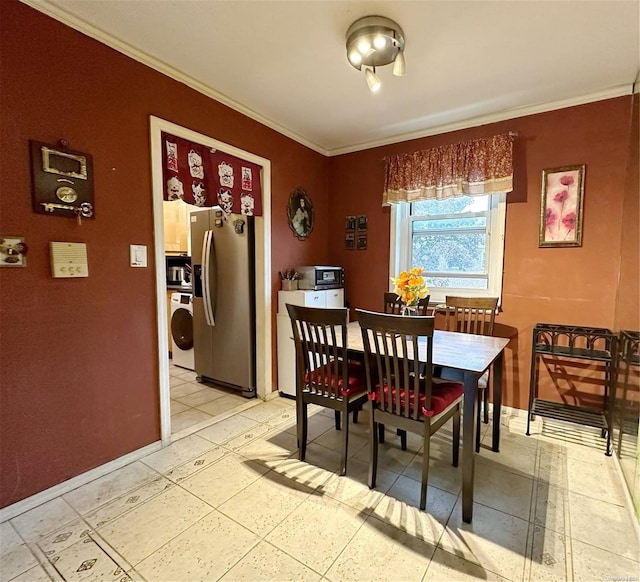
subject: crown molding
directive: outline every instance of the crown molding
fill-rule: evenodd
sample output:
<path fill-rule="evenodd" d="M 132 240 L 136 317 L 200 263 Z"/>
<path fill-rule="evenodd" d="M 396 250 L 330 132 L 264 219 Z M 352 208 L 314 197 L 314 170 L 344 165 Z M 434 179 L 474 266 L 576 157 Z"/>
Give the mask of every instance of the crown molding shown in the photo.
<path fill-rule="evenodd" d="M 184 73 L 164 62 L 149 55 L 88 22 L 76 16 L 69 13 L 49 0 L 19 0 L 23 3 L 104 44 L 125 55 L 211 98 L 285 136 L 323 155 L 328 156 L 328 150 L 264 116 L 242 105 L 211 87 Z"/>
<path fill-rule="evenodd" d="M 329 150 L 327 155 L 331 157 L 411 140 L 470 128 L 479 126 L 566 108 L 633 94 L 633 84 L 627 84 L 578 97 L 542 104 L 506 110 L 500 113 L 471 118 L 461 121 L 429 128 L 424 130 L 408 133 L 370 142 Z"/>

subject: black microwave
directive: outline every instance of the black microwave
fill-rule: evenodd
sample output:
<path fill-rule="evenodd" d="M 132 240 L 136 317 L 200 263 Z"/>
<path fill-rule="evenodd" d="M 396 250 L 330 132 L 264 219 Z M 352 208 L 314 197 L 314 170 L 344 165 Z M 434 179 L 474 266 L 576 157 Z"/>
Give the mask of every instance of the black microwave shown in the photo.
<path fill-rule="evenodd" d="M 344 284 L 344 268 L 336 266 L 301 266 L 296 268 L 299 278 L 298 288 L 305 290 L 317 290 L 343 288 Z"/>

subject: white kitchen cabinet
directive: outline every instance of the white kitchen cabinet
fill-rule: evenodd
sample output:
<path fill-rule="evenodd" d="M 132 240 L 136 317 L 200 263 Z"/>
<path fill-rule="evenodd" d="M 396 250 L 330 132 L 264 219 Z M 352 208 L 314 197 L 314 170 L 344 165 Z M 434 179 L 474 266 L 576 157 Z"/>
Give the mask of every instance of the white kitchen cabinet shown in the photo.
<path fill-rule="evenodd" d="M 305 290 L 291 291 L 278 291 L 277 339 L 278 377 L 278 388 L 281 393 L 295 397 L 296 389 L 296 382 L 295 345 L 293 339 L 291 322 L 286 307 L 286 303 L 301 306 L 335 308 L 344 306 L 344 289 L 330 289 L 332 290 L 310 291 Z"/>

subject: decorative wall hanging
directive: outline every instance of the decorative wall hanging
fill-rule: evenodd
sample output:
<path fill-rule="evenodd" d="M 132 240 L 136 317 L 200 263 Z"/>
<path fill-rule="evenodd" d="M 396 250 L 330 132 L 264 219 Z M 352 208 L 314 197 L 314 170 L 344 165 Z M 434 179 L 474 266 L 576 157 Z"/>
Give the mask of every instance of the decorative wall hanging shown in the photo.
<path fill-rule="evenodd" d="M 355 231 L 356 229 L 357 217 L 352 215 L 348 216 L 346 216 L 345 223 L 345 230 L 348 231 Z"/>
<path fill-rule="evenodd" d="M 25 256 L 28 250 L 23 237 L 3 235 L 0 235 L 0 267 L 22 267 L 26 266 L 26 260 Z"/>
<path fill-rule="evenodd" d="M 582 245 L 582 233 L 584 186 L 585 165 L 575 165 L 543 170 L 542 177 L 542 189 L 539 240 L 539 247 L 577 247 Z"/>
<path fill-rule="evenodd" d="M 67 140 L 60 140 L 59 145 L 49 145 L 35 141 L 30 141 L 32 180 L 32 199 L 34 212 L 61 216 L 76 217 L 80 223 L 82 218 L 95 218 L 92 157 L 88 154 L 67 149 L 68 144 Z"/>
<path fill-rule="evenodd" d="M 212 150 L 208 147 L 162 132 L 162 141 L 164 200 L 169 201 L 181 199 L 186 203 L 201 207 L 220 206 L 225 214 L 242 214 L 250 216 L 262 216 L 261 185 L 261 168 L 257 165 L 218 150 Z"/>
<path fill-rule="evenodd" d="M 345 249 L 350 250 L 354 250 L 356 247 L 356 237 L 355 232 L 347 232 L 345 235 Z"/>
<path fill-rule="evenodd" d="M 290 227 L 296 237 L 301 240 L 307 239 L 313 229 L 314 223 L 314 214 L 312 202 L 303 188 L 299 187 L 294 190 L 290 196 L 287 212 Z"/>

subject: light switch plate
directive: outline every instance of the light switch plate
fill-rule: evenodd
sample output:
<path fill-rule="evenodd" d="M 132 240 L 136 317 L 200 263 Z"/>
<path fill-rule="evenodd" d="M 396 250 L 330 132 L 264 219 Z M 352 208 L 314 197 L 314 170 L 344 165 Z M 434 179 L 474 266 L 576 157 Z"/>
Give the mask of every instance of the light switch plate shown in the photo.
<path fill-rule="evenodd" d="M 130 245 L 130 267 L 147 267 L 147 247 L 144 245 Z"/>

